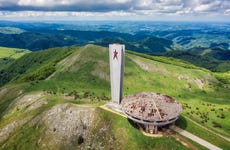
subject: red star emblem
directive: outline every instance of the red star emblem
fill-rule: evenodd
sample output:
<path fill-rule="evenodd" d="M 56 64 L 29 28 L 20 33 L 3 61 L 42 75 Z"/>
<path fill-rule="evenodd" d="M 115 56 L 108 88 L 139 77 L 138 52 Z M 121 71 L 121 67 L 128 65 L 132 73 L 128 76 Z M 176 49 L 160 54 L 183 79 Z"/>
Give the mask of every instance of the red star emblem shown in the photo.
<path fill-rule="evenodd" d="M 113 59 L 116 59 L 114 58 L 118 59 L 117 54 L 118 56 L 118 53 L 115 48 L 115 51 L 113 53 Z"/>

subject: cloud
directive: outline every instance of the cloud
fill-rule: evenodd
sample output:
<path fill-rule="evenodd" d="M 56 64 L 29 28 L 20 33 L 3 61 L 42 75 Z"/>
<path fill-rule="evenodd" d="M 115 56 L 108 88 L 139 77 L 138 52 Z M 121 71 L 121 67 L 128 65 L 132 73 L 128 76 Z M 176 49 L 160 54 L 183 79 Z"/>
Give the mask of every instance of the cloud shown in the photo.
<path fill-rule="evenodd" d="M 197 16 L 207 14 L 205 15 L 229 16 L 230 4 L 230 0 L 0 0 L 0 19 L 6 17 L 12 16 L 14 14 L 18 14 L 32 17 L 37 15 L 38 16 L 62 16 L 63 14 L 67 14 L 66 16 L 72 17 L 73 16 L 97 16 L 106 16 L 110 15 L 119 16 L 140 16 L 144 15 L 148 17 L 159 15 L 170 16 L 174 15 L 181 16 Z"/>
<path fill-rule="evenodd" d="M 212 11 L 220 9 L 230 9 L 230 4 L 229 0 L 0 0 L 0 10 L 13 11 L 79 11 L 100 12 L 117 11 L 121 10 L 126 11 L 145 10 L 160 11 L 167 13 L 169 13 L 186 10 L 192 10 L 195 12 L 203 12 Z"/>
<path fill-rule="evenodd" d="M 104 12 L 118 10 L 128 10 L 132 5 L 134 1 L 135 0 L 112 0 L 114 1 L 108 0 L 18 0 L 20 1 L 14 0 L 2 0 L 0 3 L 0 10 L 13 11 L 79 11 L 100 12 Z"/>
<path fill-rule="evenodd" d="M 221 1 L 211 1 L 213 2 L 208 2 L 202 3 L 194 8 L 194 11 L 199 12 L 205 12 L 218 11 L 221 7 Z"/>
<path fill-rule="evenodd" d="M 125 17 L 129 16 L 134 17 L 136 16 L 136 14 L 131 12 L 119 11 L 101 12 L 79 12 L 61 11 L 19 11 L 0 11 L 0 18 L 11 19 L 17 20 L 21 20 L 22 18 L 26 20 L 37 20 L 38 17 L 41 20 L 47 20 L 59 18 L 59 20 L 73 20 L 86 18 L 88 19 L 92 19 L 94 20 L 96 18 L 103 19 L 104 17 L 112 19 L 112 18 L 117 19 L 119 19 L 119 17 Z"/>

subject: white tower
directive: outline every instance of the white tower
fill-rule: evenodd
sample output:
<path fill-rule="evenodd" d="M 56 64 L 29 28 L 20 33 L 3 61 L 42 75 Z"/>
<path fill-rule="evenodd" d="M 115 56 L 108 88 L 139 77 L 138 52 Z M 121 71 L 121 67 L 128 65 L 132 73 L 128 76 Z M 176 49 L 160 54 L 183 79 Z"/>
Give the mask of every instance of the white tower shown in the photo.
<path fill-rule="evenodd" d="M 109 47 L 110 66 L 110 74 L 111 86 L 111 90 L 112 102 L 116 104 L 120 104 L 122 99 L 123 82 L 124 68 L 124 59 L 125 49 L 125 45 L 115 44 L 110 44 Z"/>

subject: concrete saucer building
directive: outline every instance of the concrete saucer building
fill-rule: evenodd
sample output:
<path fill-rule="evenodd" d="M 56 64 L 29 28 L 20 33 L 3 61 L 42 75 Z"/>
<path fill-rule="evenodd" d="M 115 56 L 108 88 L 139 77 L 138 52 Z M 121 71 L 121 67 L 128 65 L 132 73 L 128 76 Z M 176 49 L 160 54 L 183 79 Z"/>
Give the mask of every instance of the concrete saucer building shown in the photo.
<path fill-rule="evenodd" d="M 148 92 L 150 93 L 144 92 L 140 93 L 139 93 L 131 95 L 123 99 L 121 104 L 124 112 L 127 116 L 130 119 L 144 128 L 147 133 L 157 133 L 159 127 L 174 123 L 178 118 L 182 110 L 182 108 L 181 104 L 174 99 L 168 96 L 158 93 Z"/>
<path fill-rule="evenodd" d="M 166 125 L 174 123 L 178 118 L 182 110 L 181 104 L 174 99 L 169 96 L 158 93 L 148 92 L 143 92 L 131 95 L 123 99 L 122 98 L 123 83 L 124 69 L 124 64 L 125 46 L 118 44 L 109 44 L 110 70 L 111 90 L 112 102 L 106 106 L 118 111 L 125 113 L 129 119 L 136 123 L 140 126 L 144 128 L 147 133 L 158 133 L 158 127 L 166 126 Z"/>

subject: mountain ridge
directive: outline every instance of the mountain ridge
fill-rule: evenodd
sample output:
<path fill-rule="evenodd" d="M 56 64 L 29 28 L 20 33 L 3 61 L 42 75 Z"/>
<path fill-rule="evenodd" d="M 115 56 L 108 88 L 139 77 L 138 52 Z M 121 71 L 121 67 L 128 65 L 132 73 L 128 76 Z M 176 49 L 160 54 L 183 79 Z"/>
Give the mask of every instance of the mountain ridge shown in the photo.
<path fill-rule="evenodd" d="M 92 148 L 99 148 L 101 142 L 105 147 L 114 148 L 117 146 L 125 149 L 127 145 L 132 145 L 134 149 L 170 149 L 173 147 L 176 149 L 188 149 L 172 138 L 164 136 L 161 138 L 152 139 L 144 136 L 126 120 L 100 109 L 96 108 L 95 115 L 99 115 L 99 122 L 93 121 L 95 126 L 87 126 L 85 121 L 79 115 L 76 119 L 83 121 L 76 124 L 78 128 L 71 126 L 63 125 L 58 115 L 51 115 L 48 120 L 45 114 L 58 111 L 72 121 L 74 114 L 81 110 L 78 106 L 79 105 L 85 109 L 89 106 L 97 107 L 109 101 L 110 93 L 110 84 L 108 79 L 109 73 L 109 57 L 108 48 L 92 45 L 51 49 L 27 54 L 15 61 L 18 66 L 22 66 L 31 59 L 30 64 L 32 66 L 40 64 L 40 67 L 34 67 L 33 73 L 46 72 L 45 70 L 40 71 L 42 66 L 45 66 L 47 61 L 51 61 L 55 63 L 53 72 L 43 78 L 39 78 L 32 80 L 24 76 L 31 76 L 30 68 L 25 68 L 24 74 L 19 74 L 16 80 L 12 80 L 0 88 L 0 109 L 1 113 L 0 128 L 0 134 L 6 131 L 9 136 L 7 140 L 0 141 L 0 147 L 4 149 L 15 147 L 19 149 L 27 149 L 32 147 L 37 149 L 41 149 L 47 146 L 54 148 L 83 148 L 91 145 Z M 226 136 L 229 136 L 229 115 L 228 111 L 229 99 L 229 89 L 220 81 L 216 77 L 212 72 L 195 66 L 177 59 L 158 56 L 153 56 L 127 51 L 125 59 L 124 86 L 124 96 L 143 91 L 153 91 L 169 95 L 175 98 L 183 104 L 184 110 L 182 114 L 209 128 Z M 65 140 L 58 144 L 54 142 L 59 137 L 65 137 L 60 128 L 55 125 L 71 130 L 71 141 Z M 220 138 L 213 141 L 216 145 L 226 149 L 230 145 Z M 201 133 L 200 129 L 192 130 L 193 125 L 190 123 L 183 124 L 187 129 L 195 134 Z M 214 109 L 216 110 L 204 115 L 210 118 L 206 120 L 203 116 L 204 111 Z M 51 144 L 46 143 L 45 136 L 48 132 Z M 213 121 L 221 124 L 221 128 L 213 127 Z M 11 128 L 10 133 L 6 128 L 16 124 L 19 126 Z M 102 141 L 97 140 L 92 144 L 92 137 L 96 137 Z M 199 135 L 207 140 L 211 140 L 204 135 Z M 216 116 L 224 114 L 224 119 Z M 50 121 L 50 127 L 45 122 Z M 34 60 L 41 60 L 42 64 Z M 165 147 L 166 142 L 170 147 Z M 68 51 L 68 55 L 62 55 Z M 199 105 L 199 110 L 196 109 Z M 60 134 L 60 136 L 54 136 Z"/>

